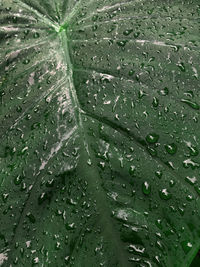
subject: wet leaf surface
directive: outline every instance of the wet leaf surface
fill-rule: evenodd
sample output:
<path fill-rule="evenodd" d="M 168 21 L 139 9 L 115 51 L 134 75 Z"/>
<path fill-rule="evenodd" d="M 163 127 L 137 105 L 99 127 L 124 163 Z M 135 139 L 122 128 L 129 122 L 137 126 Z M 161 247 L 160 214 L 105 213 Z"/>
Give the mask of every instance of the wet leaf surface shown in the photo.
<path fill-rule="evenodd" d="M 199 151 L 200 147 L 199 110 L 200 101 L 199 68 L 199 47 L 200 5 L 198 0 L 172 1 L 154 0 L 150 1 L 112 0 L 57 0 L 0 0 L 0 190 L 0 265 L 5 266 L 95 266 L 118 267 L 139 266 L 143 267 L 154 266 L 188 267 L 200 248 L 200 210 Z"/>

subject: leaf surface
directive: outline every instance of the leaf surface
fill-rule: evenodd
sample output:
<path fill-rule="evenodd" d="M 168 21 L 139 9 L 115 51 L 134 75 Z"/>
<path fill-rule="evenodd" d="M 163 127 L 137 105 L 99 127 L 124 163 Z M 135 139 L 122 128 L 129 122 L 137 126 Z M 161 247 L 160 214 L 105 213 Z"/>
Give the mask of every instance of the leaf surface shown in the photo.
<path fill-rule="evenodd" d="M 199 1 L 173 1 L 89 0 L 85 1 L 65 0 L 0 0 L 0 167 L 1 218 L 0 223 L 0 266 L 29 266 L 37 264 L 41 266 L 110 266 L 126 267 L 131 266 L 189 266 L 200 246 L 199 214 L 200 208 L 199 155 L 200 133 L 199 126 L 199 31 L 200 19 L 199 14 L 200 8 Z"/>

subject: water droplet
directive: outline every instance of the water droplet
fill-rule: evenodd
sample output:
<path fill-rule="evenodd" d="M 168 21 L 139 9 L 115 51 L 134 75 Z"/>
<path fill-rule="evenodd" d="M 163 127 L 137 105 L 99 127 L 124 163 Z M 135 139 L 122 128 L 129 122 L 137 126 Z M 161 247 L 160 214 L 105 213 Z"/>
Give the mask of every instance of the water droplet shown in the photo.
<path fill-rule="evenodd" d="M 65 225 L 65 226 L 67 230 L 74 230 L 75 228 L 75 223 L 73 223 L 69 224 L 71 223 Z"/>
<path fill-rule="evenodd" d="M 36 32 L 33 34 L 33 36 L 35 39 L 40 37 L 40 34 Z"/>
<path fill-rule="evenodd" d="M 136 72 L 134 70 L 130 70 L 128 74 L 130 76 L 134 76 L 132 75 Z"/>
<path fill-rule="evenodd" d="M 157 142 L 159 138 L 159 135 L 155 133 L 151 133 L 146 136 L 146 140 L 147 142 L 152 144 Z"/>
<path fill-rule="evenodd" d="M 187 241 L 182 241 L 181 244 L 183 249 L 186 255 L 192 248 L 192 243 Z"/>
<path fill-rule="evenodd" d="M 61 246 L 60 242 L 56 242 L 55 247 L 56 250 L 58 250 L 62 247 Z"/>
<path fill-rule="evenodd" d="M 39 205 L 43 203 L 44 201 L 48 199 L 48 197 L 47 193 L 42 193 L 38 198 L 38 203 Z"/>
<path fill-rule="evenodd" d="M 187 99 L 181 99 L 181 102 L 185 103 L 192 108 L 196 110 L 199 110 L 200 107 L 199 106 L 197 103 Z"/>
<path fill-rule="evenodd" d="M 22 107 L 20 106 L 19 105 L 16 109 L 17 112 L 22 112 Z"/>
<path fill-rule="evenodd" d="M 161 199 L 165 200 L 169 200 L 172 196 L 171 193 L 169 193 L 167 189 L 163 189 L 159 191 L 159 195 Z"/>
<path fill-rule="evenodd" d="M 54 179 L 50 179 L 52 180 L 48 180 L 46 183 L 46 187 L 53 187 L 54 185 L 54 181 L 55 183 Z"/>
<path fill-rule="evenodd" d="M 165 96 L 169 94 L 169 90 L 166 86 L 165 88 L 161 89 L 159 92 L 160 95 Z"/>
<path fill-rule="evenodd" d="M 183 166 L 184 168 L 188 168 L 191 167 L 192 169 L 199 168 L 199 163 L 195 162 L 190 159 L 187 159 L 183 161 Z"/>
<path fill-rule="evenodd" d="M 175 181 L 174 180 L 170 180 L 169 183 L 170 187 L 173 187 L 175 185 Z"/>
<path fill-rule="evenodd" d="M 159 102 L 158 98 L 154 97 L 153 100 L 152 104 L 154 108 L 155 107 L 158 107 L 159 103 Z"/>
<path fill-rule="evenodd" d="M 162 223 L 161 219 L 158 219 L 155 223 L 158 228 L 162 230 Z"/>
<path fill-rule="evenodd" d="M 121 47 L 124 47 L 128 41 L 127 40 L 123 40 L 121 41 L 117 41 L 117 45 Z"/>
<path fill-rule="evenodd" d="M 135 38 L 139 37 L 140 33 L 141 32 L 135 32 L 134 35 Z"/>
<path fill-rule="evenodd" d="M 197 156 L 199 153 L 196 147 L 192 146 L 189 147 L 190 153 L 190 155 L 193 156 Z"/>
<path fill-rule="evenodd" d="M 177 148 L 176 144 L 172 143 L 171 144 L 165 145 L 165 148 L 168 153 L 172 155 L 176 153 L 177 152 Z"/>
<path fill-rule="evenodd" d="M 21 175 L 19 175 L 15 177 L 14 182 L 15 185 L 19 185 L 22 181 L 22 179 Z"/>
<path fill-rule="evenodd" d="M 190 154 L 192 156 L 197 156 L 199 154 L 198 149 L 194 146 L 193 146 L 191 142 L 185 142 L 188 148 L 189 148 Z"/>
<path fill-rule="evenodd" d="M 137 254 L 140 253 L 138 254 L 143 254 L 145 252 L 145 248 L 143 246 L 139 245 L 135 245 L 131 244 L 131 246 L 130 244 L 128 248 L 129 252 L 133 253 L 131 252 L 133 252 Z"/>
<path fill-rule="evenodd" d="M 185 179 L 186 181 L 192 185 L 194 185 L 196 183 L 197 179 L 196 177 L 191 177 L 187 176 Z"/>
<path fill-rule="evenodd" d="M 147 147 L 147 149 L 151 156 L 155 156 L 153 157 L 157 156 L 157 152 L 156 149 L 155 149 L 151 147 Z"/>
<path fill-rule="evenodd" d="M 145 96 L 147 96 L 146 92 L 142 90 L 141 89 L 138 93 L 138 98 L 141 99 Z"/>
<path fill-rule="evenodd" d="M 30 61 L 29 59 L 25 59 L 23 62 L 23 64 L 27 65 L 28 63 L 29 65 Z"/>
<path fill-rule="evenodd" d="M 25 35 L 28 35 L 30 31 L 31 30 L 26 29 L 24 32 Z"/>
<path fill-rule="evenodd" d="M 151 191 L 151 187 L 147 181 L 145 181 L 142 185 L 142 190 L 145 195 L 149 195 Z"/>
<path fill-rule="evenodd" d="M 193 200 L 193 196 L 191 195 L 187 195 L 186 198 L 188 201 L 192 201 Z"/>
<path fill-rule="evenodd" d="M 133 32 L 133 29 L 127 29 L 129 30 L 126 30 L 122 33 L 126 36 L 127 36 Z"/>
<path fill-rule="evenodd" d="M 21 191 L 27 190 L 26 189 L 26 184 L 23 182 L 21 185 Z"/>
<path fill-rule="evenodd" d="M 40 258 L 36 257 L 32 260 L 32 264 L 35 265 L 39 263 L 39 259 Z"/>
<path fill-rule="evenodd" d="M 93 15 L 92 17 L 92 21 L 95 21 L 93 22 L 97 21 L 98 17 L 98 15 Z"/>
<path fill-rule="evenodd" d="M 163 173 L 161 172 L 163 171 L 159 171 L 159 170 L 155 172 L 155 175 L 160 179 L 161 178 Z"/>
<path fill-rule="evenodd" d="M 92 31 L 96 31 L 98 28 L 98 26 L 97 25 L 93 25 L 92 27 Z"/>
<path fill-rule="evenodd" d="M 133 166 L 130 166 L 129 171 L 129 173 L 132 177 L 135 176 L 135 166 L 131 165 Z"/>
<path fill-rule="evenodd" d="M 92 164 L 92 163 L 91 159 L 88 159 L 87 163 L 90 167 Z"/>
<path fill-rule="evenodd" d="M 7 201 L 9 194 L 8 193 L 4 193 L 3 195 L 2 193 L 2 199 L 4 203 Z"/>
<path fill-rule="evenodd" d="M 27 146 L 23 148 L 19 153 L 19 155 L 23 155 L 27 152 L 28 148 Z"/>
<path fill-rule="evenodd" d="M 185 66 L 183 62 L 182 62 L 178 64 L 177 65 L 182 72 L 185 72 Z"/>

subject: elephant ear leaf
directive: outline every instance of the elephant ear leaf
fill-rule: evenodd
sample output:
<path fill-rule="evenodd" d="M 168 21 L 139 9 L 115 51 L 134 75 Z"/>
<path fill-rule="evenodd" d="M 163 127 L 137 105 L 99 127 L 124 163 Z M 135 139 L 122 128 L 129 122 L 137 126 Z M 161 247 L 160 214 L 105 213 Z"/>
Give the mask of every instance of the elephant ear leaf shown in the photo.
<path fill-rule="evenodd" d="M 144 267 L 158 266 L 185 267 L 190 265 L 200 246 L 200 200 L 199 159 L 200 137 L 199 118 L 200 106 L 199 63 L 199 46 L 200 6 L 198 0 L 183 1 L 155 0 L 150 1 L 134 0 L 0 0 L 0 177 L 0 266 L 61 266 L 90 267 L 94 266 L 117 267 L 139 266 Z"/>

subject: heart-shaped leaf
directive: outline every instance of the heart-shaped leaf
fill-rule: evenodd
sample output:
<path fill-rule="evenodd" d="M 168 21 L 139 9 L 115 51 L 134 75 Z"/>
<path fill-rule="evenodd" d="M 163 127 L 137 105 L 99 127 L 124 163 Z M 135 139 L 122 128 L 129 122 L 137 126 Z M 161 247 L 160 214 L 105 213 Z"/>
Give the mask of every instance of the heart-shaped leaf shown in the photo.
<path fill-rule="evenodd" d="M 200 246 L 199 213 L 200 209 L 199 158 L 200 131 L 199 126 L 199 102 L 200 98 L 199 73 L 199 44 L 200 6 L 198 0 L 181 1 L 159 0 L 144 1 L 140 0 L 0 0 L 0 134 L 1 138 L 0 153 L 0 192 L 1 196 L 0 243 L 0 265 L 7 266 L 68 266 L 83 267 L 104 266 L 108 267 L 149 266 L 185 267 L 190 265 Z"/>

